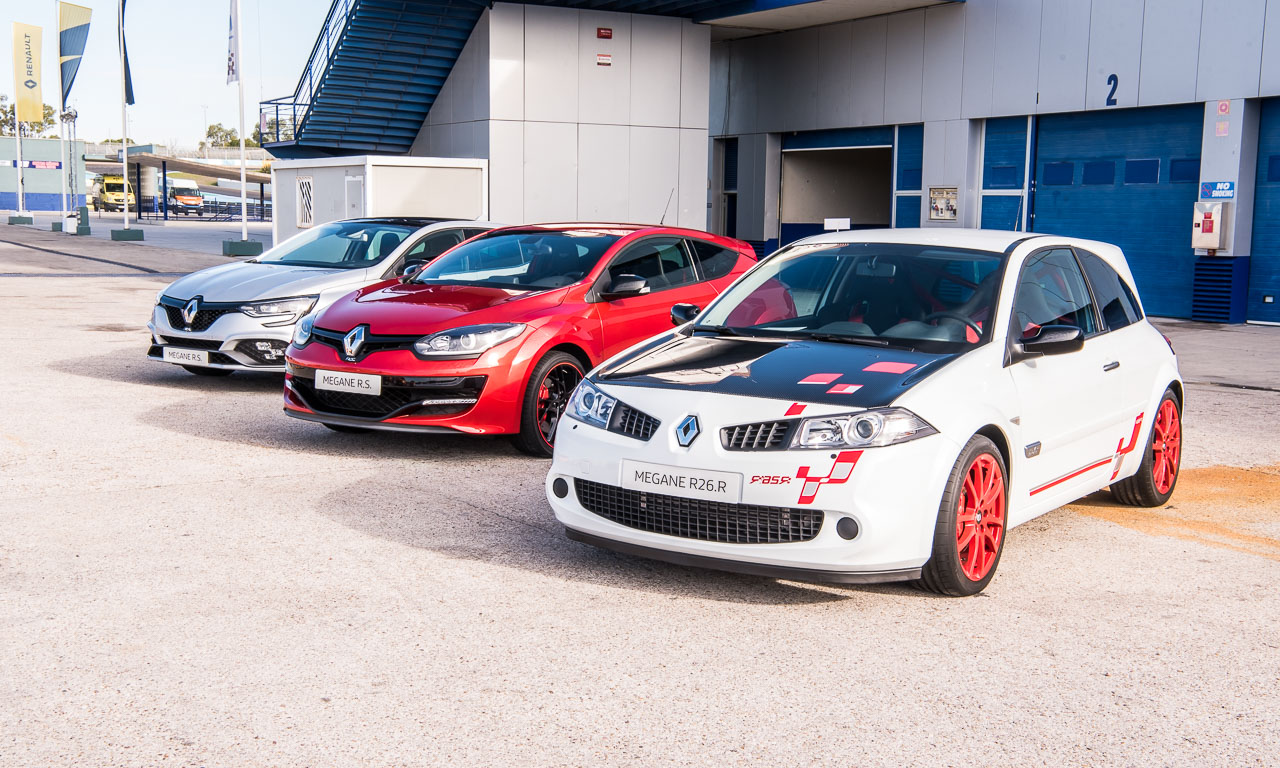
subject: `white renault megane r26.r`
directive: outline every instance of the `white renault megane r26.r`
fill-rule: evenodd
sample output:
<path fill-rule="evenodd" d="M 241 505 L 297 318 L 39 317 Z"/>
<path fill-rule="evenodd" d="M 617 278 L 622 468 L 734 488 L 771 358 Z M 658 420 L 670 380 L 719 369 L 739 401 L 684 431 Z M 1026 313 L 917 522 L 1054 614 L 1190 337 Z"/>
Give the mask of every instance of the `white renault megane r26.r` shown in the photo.
<path fill-rule="evenodd" d="M 572 538 L 602 547 L 684 564 L 786 578 L 853 583 L 910 580 L 940 594 L 969 595 L 981 591 L 994 576 L 1008 529 L 1106 486 L 1122 503 L 1149 506 L 1163 504 L 1174 491 L 1180 465 L 1183 388 L 1173 347 L 1145 318 L 1122 251 L 1105 243 L 1026 233 L 936 229 L 841 232 L 800 240 L 761 262 L 702 311 L 687 304 L 672 308 L 676 328 L 604 362 L 578 386 L 560 423 L 545 491 L 557 517 Z"/>

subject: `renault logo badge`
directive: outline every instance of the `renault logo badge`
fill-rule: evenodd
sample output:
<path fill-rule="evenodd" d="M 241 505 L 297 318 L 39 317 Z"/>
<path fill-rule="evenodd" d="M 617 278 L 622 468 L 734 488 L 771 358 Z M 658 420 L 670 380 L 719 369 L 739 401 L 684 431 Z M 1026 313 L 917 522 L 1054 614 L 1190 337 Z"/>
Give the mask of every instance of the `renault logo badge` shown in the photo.
<path fill-rule="evenodd" d="M 345 336 L 343 340 L 343 346 L 346 357 L 351 358 L 357 357 L 361 348 L 365 342 L 367 326 L 362 325 L 356 327 Z"/>
<path fill-rule="evenodd" d="M 199 296 L 193 298 L 182 308 L 182 318 L 187 327 L 192 326 L 198 312 L 199 306 Z"/>
<path fill-rule="evenodd" d="M 700 433 L 699 423 L 696 415 L 688 415 L 676 426 L 676 438 L 679 445 L 686 448 L 690 446 Z"/>

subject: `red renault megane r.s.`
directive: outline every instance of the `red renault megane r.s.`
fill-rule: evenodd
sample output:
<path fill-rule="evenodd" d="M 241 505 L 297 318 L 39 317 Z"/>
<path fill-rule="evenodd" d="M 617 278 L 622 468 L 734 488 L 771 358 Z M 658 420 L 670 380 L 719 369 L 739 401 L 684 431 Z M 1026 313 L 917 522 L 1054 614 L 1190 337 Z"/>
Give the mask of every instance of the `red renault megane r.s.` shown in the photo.
<path fill-rule="evenodd" d="M 463 243 L 414 274 L 362 288 L 300 321 L 287 354 L 285 409 L 289 416 L 321 423 L 338 431 L 382 430 L 511 435 L 521 451 L 550 456 L 558 420 L 574 388 L 590 368 L 627 347 L 670 328 L 673 304 L 704 306 L 754 263 L 756 254 L 747 243 L 694 230 L 621 224 L 552 224 L 496 229 Z"/>

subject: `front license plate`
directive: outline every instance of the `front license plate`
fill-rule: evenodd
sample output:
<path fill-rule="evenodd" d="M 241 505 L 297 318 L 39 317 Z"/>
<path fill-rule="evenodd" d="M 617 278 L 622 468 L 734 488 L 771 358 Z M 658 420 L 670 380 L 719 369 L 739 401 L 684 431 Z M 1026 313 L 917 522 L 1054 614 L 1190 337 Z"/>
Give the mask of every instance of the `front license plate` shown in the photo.
<path fill-rule="evenodd" d="M 708 470 L 692 469 L 624 460 L 621 465 L 622 476 L 621 484 L 624 488 L 668 495 L 704 499 L 723 502 L 736 503 L 741 500 L 742 474 Z"/>
<path fill-rule="evenodd" d="M 316 370 L 315 389 L 320 390 L 336 391 L 375 396 L 379 396 L 381 392 L 381 377 L 377 375 L 351 373 L 321 370 Z"/>
<path fill-rule="evenodd" d="M 163 347 L 163 360 L 172 363 L 190 365 L 202 365 L 207 366 L 209 362 L 208 350 L 196 350 L 168 347 Z"/>

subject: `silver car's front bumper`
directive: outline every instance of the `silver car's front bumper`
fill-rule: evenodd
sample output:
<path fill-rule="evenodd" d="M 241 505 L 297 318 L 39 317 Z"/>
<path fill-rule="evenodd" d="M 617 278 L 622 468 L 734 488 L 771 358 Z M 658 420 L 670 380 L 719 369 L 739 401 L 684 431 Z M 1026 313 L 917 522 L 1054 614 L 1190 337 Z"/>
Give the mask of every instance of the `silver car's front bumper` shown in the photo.
<path fill-rule="evenodd" d="M 148 351 L 148 359 L 159 362 L 170 362 L 163 358 L 164 347 L 208 351 L 210 361 L 200 367 L 230 370 L 284 372 L 284 353 L 293 334 L 293 325 L 268 327 L 262 321 L 238 312 L 229 312 L 220 316 L 203 331 L 189 331 L 171 324 L 166 309 L 157 305 L 147 326 L 152 336 L 152 344 Z M 270 346 L 270 350 L 257 349 L 259 344 Z"/>

